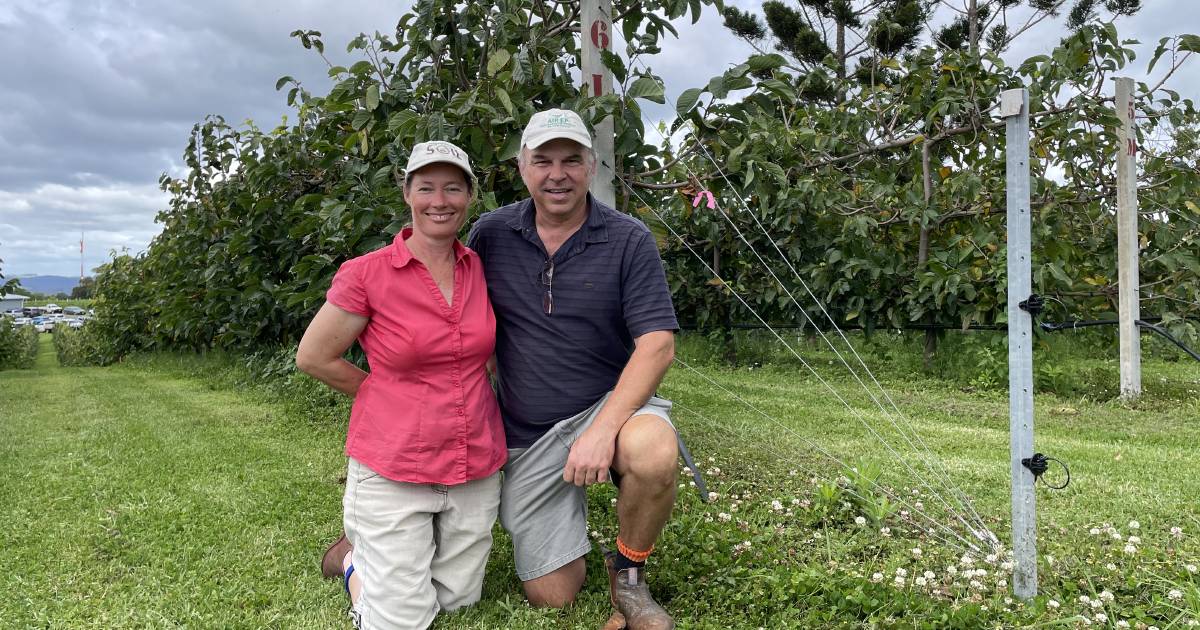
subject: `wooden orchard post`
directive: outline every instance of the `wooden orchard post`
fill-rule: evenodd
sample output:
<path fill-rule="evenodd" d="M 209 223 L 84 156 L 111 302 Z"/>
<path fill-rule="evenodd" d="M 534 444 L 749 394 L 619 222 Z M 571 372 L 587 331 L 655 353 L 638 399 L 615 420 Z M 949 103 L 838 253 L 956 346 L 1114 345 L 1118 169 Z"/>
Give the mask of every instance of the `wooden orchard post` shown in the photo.
<path fill-rule="evenodd" d="M 1032 350 L 1033 317 L 1019 305 L 1031 296 L 1031 218 L 1030 214 L 1029 151 L 1030 128 L 1027 89 L 1006 90 L 1001 95 L 1000 115 L 1006 119 L 1007 265 L 1008 365 L 1009 372 L 1011 497 L 1014 563 L 1013 576 L 1014 595 L 1023 600 L 1033 599 L 1037 592 L 1035 476 L 1021 461 L 1034 455 L 1033 434 L 1033 383 Z"/>
<path fill-rule="evenodd" d="M 1117 197 L 1119 330 L 1120 354 L 1120 393 L 1124 399 L 1137 398 L 1141 393 L 1141 367 L 1140 334 L 1136 321 L 1140 318 L 1138 204 L 1137 199 L 1137 173 L 1136 169 L 1137 141 L 1133 98 L 1134 80 L 1130 78 L 1116 78 L 1116 108 L 1121 124 L 1117 131 L 1118 144 L 1116 189 Z"/>
<path fill-rule="evenodd" d="M 581 69 L 585 92 L 595 96 L 612 93 L 612 72 L 603 64 L 601 51 L 612 51 L 613 32 L 611 0 L 581 0 Z M 610 115 L 596 124 L 593 144 L 597 161 L 596 170 L 589 189 L 597 199 L 610 206 L 615 207 L 614 172 L 614 153 L 615 135 L 613 119 Z"/>

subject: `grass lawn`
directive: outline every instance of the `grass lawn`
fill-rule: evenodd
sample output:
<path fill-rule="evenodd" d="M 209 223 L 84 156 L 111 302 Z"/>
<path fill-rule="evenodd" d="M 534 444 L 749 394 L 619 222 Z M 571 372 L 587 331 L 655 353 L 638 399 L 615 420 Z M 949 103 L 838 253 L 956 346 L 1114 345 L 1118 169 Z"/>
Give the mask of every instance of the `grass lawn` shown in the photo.
<path fill-rule="evenodd" d="M 1187 567 L 1200 563 L 1200 394 L 1200 364 L 1149 360 L 1145 363 L 1146 398 L 1137 404 L 1038 395 L 1037 449 L 1070 463 L 1073 479 L 1066 491 L 1038 491 L 1041 597 L 1026 605 L 1009 601 L 1004 553 L 988 559 L 986 550 L 966 560 L 944 531 L 965 531 L 941 506 L 950 482 L 965 492 L 993 531 L 1006 541 L 1009 498 L 1007 399 L 1000 393 L 908 371 L 878 370 L 886 388 L 923 443 L 896 428 L 853 380 L 817 351 L 815 364 L 849 409 L 813 376 L 791 366 L 674 368 L 661 392 L 678 403 L 676 421 L 701 463 L 716 500 L 703 505 L 682 475 L 679 506 L 650 563 L 652 586 L 685 628 L 884 627 L 1010 627 L 1030 624 L 1183 627 L 1200 616 L 1200 578 Z M 340 585 L 320 579 L 316 560 L 339 529 L 346 406 L 322 404 L 316 389 L 293 376 L 288 394 L 247 383 L 225 359 L 148 357 L 106 368 L 59 368 L 47 334 L 35 369 L 0 372 L 0 546 L 0 627 L 106 628 L 127 627 L 347 627 Z M 438 628 L 597 628 L 608 615 L 607 586 L 595 553 L 589 559 L 589 581 L 577 605 L 566 611 L 534 610 L 523 604 L 503 534 L 497 538 L 481 605 L 440 619 Z M 611 486 L 591 491 L 593 537 L 610 543 L 616 532 Z M 817 451 L 825 451 L 879 481 L 877 486 L 837 483 L 843 472 Z M 1070 369 L 1112 371 L 1111 362 L 1070 357 Z M 904 502 L 884 502 L 881 488 Z M 755 412 L 711 380 L 761 411 Z"/>

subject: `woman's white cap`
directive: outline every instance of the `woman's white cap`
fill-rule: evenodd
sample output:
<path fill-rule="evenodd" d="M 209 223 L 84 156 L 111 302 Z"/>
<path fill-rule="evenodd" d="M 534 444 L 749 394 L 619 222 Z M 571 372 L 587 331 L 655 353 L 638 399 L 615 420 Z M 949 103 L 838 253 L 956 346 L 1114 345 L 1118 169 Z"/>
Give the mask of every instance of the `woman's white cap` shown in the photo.
<path fill-rule="evenodd" d="M 424 166 L 435 163 L 446 163 L 454 165 L 462 169 L 469 179 L 473 179 L 474 175 L 466 152 L 450 142 L 442 141 L 429 141 L 416 144 L 412 150 L 405 171 L 405 175 L 410 175 Z"/>

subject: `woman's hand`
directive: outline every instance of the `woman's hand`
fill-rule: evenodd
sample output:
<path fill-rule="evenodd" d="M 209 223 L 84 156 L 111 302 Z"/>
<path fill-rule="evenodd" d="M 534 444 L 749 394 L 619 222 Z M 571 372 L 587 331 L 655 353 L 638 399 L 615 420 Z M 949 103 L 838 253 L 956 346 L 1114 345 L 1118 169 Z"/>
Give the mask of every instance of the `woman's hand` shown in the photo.
<path fill-rule="evenodd" d="M 355 396 L 361 383 L 367 377 L 367 373 L 343 358 L 346 351 L 360 335 L 369 320 L 367 317 L 351 313 L 326 302 L 322 307 L 307 328 L 298 348 L 296 358 L 297 368 L 335 389 L 351 397 Z"/>

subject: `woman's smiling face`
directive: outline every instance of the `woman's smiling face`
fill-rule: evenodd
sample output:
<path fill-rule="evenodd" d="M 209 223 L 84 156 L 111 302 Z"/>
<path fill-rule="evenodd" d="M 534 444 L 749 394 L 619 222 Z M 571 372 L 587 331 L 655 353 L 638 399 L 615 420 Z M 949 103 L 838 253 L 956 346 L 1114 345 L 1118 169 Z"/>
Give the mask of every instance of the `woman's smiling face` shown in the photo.
<path fill-rule="evenodd" d="M 404 189 L 404 198 L 412 211 L 414 232 L 433 238 L 455 237 L 467 218 L 466 211 L 471 201 L 471 189 L 465 173 L 459 167 L 445 163 L 434 163 L 421 168 L 410 176 Z"/>

